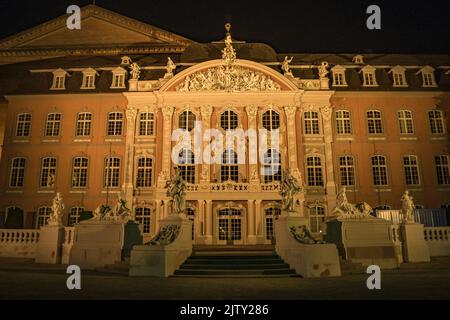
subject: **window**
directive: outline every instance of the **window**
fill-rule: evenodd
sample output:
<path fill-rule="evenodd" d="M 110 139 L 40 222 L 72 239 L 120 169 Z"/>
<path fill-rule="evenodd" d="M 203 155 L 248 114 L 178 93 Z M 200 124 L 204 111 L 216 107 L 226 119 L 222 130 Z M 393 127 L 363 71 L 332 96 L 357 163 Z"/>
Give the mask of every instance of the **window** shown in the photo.
<path fill-rule="evenodd" d="M 67 73 L 65 70 L 61 69 L 58 69 L 53 72 L 53 81 L 52 85 L 50 89 L 53 90 L 64 90 L 65 88 L 65 80 Z"/>
<path fill-rule="evenodd" d="M 266 240 L 273 240 L 274 238 L 274 224 L 275 220 L 277 220 L 281 213 L 281 212 L 280 208 L 272 207 L 265 209 L 266 219 Z"/>
<path fill-rule="evenodd" d="M 340 180 L 341 186 L 354 186 L 355 184 L 355 172 L 354 161 L 352 156 L 341 156 L 339 159 L 339 164 Z"/>
<path fill-rule="evenodd" d="M 319 134 L 319 117 L 317 112 L 309 111 L 308 112 L 304 112 L 304 129 L 305 134 Z"/>
<path fill-rule="evenodd" d="M 104 181 L 103 186 L 106 187 L 119 187 L 120 179 L 120 158 L 116 157 L 107 157 L 105 160 L 104 177 Z"/>
<path fill-rule="evenodd" d="M 194 128 L 196 119 L 196 115 L 190 111 L 188 110 L 186 110 L 179 114 L 179 128 L 182 129 L 189 131 L 190 131 Z"/>
<path fill-rule="evenodd" d="M 281 181 L 281 160 L 280 155 L 278 151 L 274 149 L 269 149 L 264 155 L 264 162 L 263 166 L 264 172 L 264 183 L 269 183 L 275 181 Z"/>
<path fill-rule="evenodd" d="M 280 119 L 279 115 L 276 111 L 272 110 L 267 110 L 269 111 L 264 112 L 262 116 L 262 124 L 265 129 L 270 131 L 274 129 L 278 129 L 280 126 Z"/>
<path fill-rule="evenodd" d="M 41 170 L 40 181 L 40 187 L 47 187 L 51 188 L 55 186 L 56 169 L 57 159 L 52 157 L 42 158 Z"/>
<path fill-rule="evenodd" d="M 367 111 L 368 129 L 368 133 L 371 134 L 383 134 L 383 130 L 381 112 L 379 111 L 373 110 L 369 110 L 371 111 Z"/>
<path fill-rule="evenodd" d="M 419 185 L 420 183 L 419 178 L 419 174 L 418 161 L 417 156 L 412 155 L 408 155 L 403 157 L 403 165 L 405 177 L 405 181 L 406 185 Z"/>
<path fill-rule="evenodd" d="M 319 187 L 323 186 L 322 168 L 321 163 L 321 158 L 316 156 L 310 156 L 312 157 L 307 157 L 306 163 L 307 173 L 307 184 L 308 186 Z"/>
<path fill-rule="evenodd" d="M 336 124 L 337 134 L 351 134 L 351 125 L 350 112 L 346 110 L 337 110 L 336 113 Z"/>
<path fill-rule="evenodd" d="M 239 178 L 239 172 L 237 162 L 237 154 L 232 150 L 225 150 L 223 153 L 222 157 L 221 174 L 221 182 L 230 180 L 233 181 L 238 182 Z"/>
<path fill-rule="evenodd" d="M 83 70 L 83 79 L 81 89 L 95 89 L 95 77 L 97 74 L 97 73 L 94 69 L 90 68 Z"/>
<path fill-rule="evenodd" d="M 88 158 L 82 157 L 77 157 L 73 159 L 72 178 L 72 187 L 86 187 L 87 185 L 88 171 Z"/>
<path fill-rule="evenodd" d="M 433 68 L 429 66 L 422 67 L 416 74 L 422 73 L 422 86 L 425 87 L 437 87 L 434 74 L 434 68 Z"/>
<path fill-rule="evenodd" d="M 220 122 L 221 126 L 224 130 L 233 130 L 237 128 L 238 124 L 238 117 L 236 113 L 230 110 L 226 110 L 225 112 L 221 114 L 220 118 Z"/>
<path fill-rule="evenodd" d="M 337 65 L 331 69 L 332 73 L 332 77 L 333 81 L 332 85 L 335 86 L 339 87 L 340 86 L 347 86 L 345 75 L 345 68 L 341 66 Z"/>
<path fill-rule="evenodd" d="M 108 115 L 108 125 L 107 134 L 110 136 L 118 136 L 122 135 L 123 117 L 123 113 L 121 112 L 110 112 Z"/>
<path fill-rule="evenodd" d="M 112 79 L 112 83 L 111 88 L 125 88 L 125 76 L 126 70 L 120 67 L 118 67 L 112 71 L 113 75 Z"/>
<path fill-rule="evenodd" d="M 376 73 L 375 75 L 376 68 L 368 65 L 364 67 L 360 70 L 363 72 L 363 86 L 370 87 L 378 86 L 376 79 Z"/>
<path fill-rule="evenodd" d="M 325 211 L 324 207 L 320 206 L 314 206 L 309 208 L 309 212 L 310 228 L 311 232 L 316 233 L 322 232 L 322 224 L 324 223 L 325 219 Z"/>
<path fill-rule="evenodd" d="M 186 210 L 186 214 L 188 218 L 192 223 L 191 236 L 193 241 L 195 238 L 195 210 L 192 208 L 187 208 Z"/>
<path fill-rule="evenodd" d="M 188 183 L 195 183 L 195 168 L 194 155 L 192 151 L 188 149 L 183 149 L 181 153 L 180 151 L 178 162 L 178 170 L 181 177 Z"/>
<path fill-rule="evenodd" d="M 73 226 L 75 224 L 80 222 L 80 217 L 83 212 L 84 212 L 84 208 L 82 207 L 73 207 L 69 209 L 69 213 L 68 224 L 69 226 Z"/>
<path fill-rule="evenodd" d="M 414 134 L 414 130 L 412 112 L 407 110 L 402 110 L 398 111 L 398 117 L 400 129 L 400 134 Z"/>
<path fill-rule="evenodd" d="M 376 155 L 371 158 L 372 166 L 373 184 L 376 186 L 384 186 L 388 185 L 387 170 L 386 158 L 384 156 Z"/>
<path fill-rule="evenodd" d="M 151 209 L 147 207 L 137 207 L 135 210 L 135 220 L 142 225 L 144 234 L 147 234 L 151 233 Z"/>
<path fill-rule="evenodd" d="M 437 155 L 439 156 L 435 156 L 435 164 L 437 179 L 438 184 L 441 185 L 449 185 L 450 183 L 450 164 L 449 166 L 450 161 L 449 160 L 450 156 L 446 155 Z"/>
<path fill-rule="evenodd" d="M 428 112 L 431 132 L 433 134 L 443 134 L 445 133 L 444 120 L 443 112 L 440 110 L 433 110 Z"/>
<path fill-rule="evenodd" d="M 36 224 L 36 228 L 39 228 L 43 226 L 46 226 L 51 215 L 52 210 L 51 207 L 40 207 L 38 210 L 38 212 Z"/>
<path fill-rule="evenodd" d="M 91 136 L 92 114 L 88 112 L 81 112 L 83 113 L 78 113 L 77 117 L 76 128 L 76 136 Z"/>
<path fill-rule="evenodd" d="M 136 185 L 138 188 L 142 188 L 151 187 L 152 185 L 152 158 L 144 157 L 142 157 L 138 159 L 137 175 L 136 180 Z"/>
<path fill-rule="evenodd" d="M 17 117 L 16 132 L 16 136 L 19 137 L 27 137 L 30 135 L 31 125 L 31 121 L 32 117 L 31 114 L 27 113 L 22 113 L 24 114 L 19 114 Z"/>
<path fill-rule="evenodd" d="M 142 112 L 144 113 L 140 113 L 139 120 L 139 135 L 142 136 L 150 136 L 154 135 L 154 123 L 155 125 L 154 113 L 146 112 Z"/>
<path fill-rule="evenodd" d="M 51 113 L 47 115 L 46 128 L 45 132 L 45 136 L 59 136 L 60 132 L 61 122 L 61 114 L 59 113 Z"/>
<path fill-rule="evenodd" d="M 405 72 L 406 69 L 403 67 L 399 66 L 395 66 L 388 72 L 391 73 L 392 73 L 393 83 L 393 87 L 406 87 L 408 86 L 406 81 Z"/>
<path fill-rule="evenodd" d="M 24 158 L 13 158 L 12 161 L 10 179 L 10 187 L 23 187 L 24 185 L 24 175 L 25 171 L 26 159 Z"/>

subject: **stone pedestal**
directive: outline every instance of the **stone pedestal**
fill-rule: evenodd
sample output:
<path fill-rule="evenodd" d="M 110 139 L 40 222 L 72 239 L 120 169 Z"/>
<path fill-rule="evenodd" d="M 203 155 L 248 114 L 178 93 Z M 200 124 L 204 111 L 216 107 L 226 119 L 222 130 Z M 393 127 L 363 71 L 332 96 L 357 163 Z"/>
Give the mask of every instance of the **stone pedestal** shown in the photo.
<path fill-rule="evenodd" d="M 93 269 L 118 262 L 129 256 L 133 246 L 142 244 L 142 235 L 139 229 L 138 223 L 131 221 L 126 222 L 118 221 L 102 221 L 88 220 L 75 225 L 75 234 L 73 246 L 70 255 L 69 263 L 80 266 L 83 269 Z"/>
<path fill-rule="evenodd" d="M 41 226 L 35 261 L 37 263 L 61 264 L 62 249 L 62 245 L 64 233 L 64 228 L 59 225 L 50 225 L 42 227 Z"/>
<path fill-rule="evenodd" d="M 309 224 L 307 218 L 291 214 L 282 214 L 275 223 L 276 253 L 299 274 L 304 277 L 317 277 L 340 276 L 341 274 L 338 252 L 334 244 L 305 244 L 301 243 L 295 239 L 290 230 L 291 226 L 297 227 Z"/>
<path fill-rule="evenodd" d="M 172 275 L 175 271 L 192 253 L 192 222 L 185 216 L 172 214 L 160 221 L 160 232 L 164 227 L 173 226 L 178 226 L 179 228 L 175 238 L 172 242 L 161 244 L 150 244 L 134 246 L 131 254 L 129 276 L 143 276 L 166 277 Z"/>
<path fill-rule="evenodd" d="M 424 225 L 416 223 L 405 223 L 400 226 L 403 243 L 403 254 L 405 262 L 430 262 L 430 255 L 429 248 L 425 241 L 424 236 Z"/>

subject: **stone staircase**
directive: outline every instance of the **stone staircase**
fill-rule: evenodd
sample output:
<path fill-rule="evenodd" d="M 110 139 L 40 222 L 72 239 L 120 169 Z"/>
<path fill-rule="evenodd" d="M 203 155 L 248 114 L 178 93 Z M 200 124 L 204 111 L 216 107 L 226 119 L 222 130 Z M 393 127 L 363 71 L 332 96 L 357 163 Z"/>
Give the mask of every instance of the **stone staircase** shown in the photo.
<path fill-rule="evenodd" d="M 340 262 L 341 270 L 342 275 L 360 274 L 364 274 L 366 273 L 366 269 L 361 263 L 357 263 L 346 260 L 343 260 L 341 256 L 340 258 Z"/>

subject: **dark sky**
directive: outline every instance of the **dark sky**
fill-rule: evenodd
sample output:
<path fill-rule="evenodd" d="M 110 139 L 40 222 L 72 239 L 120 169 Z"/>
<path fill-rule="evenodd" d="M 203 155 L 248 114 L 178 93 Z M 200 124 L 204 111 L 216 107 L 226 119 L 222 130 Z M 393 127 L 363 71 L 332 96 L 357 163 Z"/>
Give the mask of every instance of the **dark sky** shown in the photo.
<path fill-rule="evenodd" d="M 392 0 L 388 1 L 366 0 L 343 1 L 303 0 L 240 1 L 232 0 L 186 0 L 182 1 L 166 0 L 96 0 L 97 5 L 200 42 L 207 42 L 224 38 L 224 22 L 229 21 L 233 24 L 232 34 L 234 38 L 251 42 L 263 42 L 269 44 L 279 52 L 359 52 L 450 53 L 450 0 L 444 1 L 431 0 L 419 1 Z M 40 0 L 0 0 L 0 39 L 64 14 L 69 4 L 85 5 L 93 2 L 86 0 Z M 366 8 L 371 4 L 378 4 L 381 9 L 381 30 L 367 30 L 366 25 Z"/>

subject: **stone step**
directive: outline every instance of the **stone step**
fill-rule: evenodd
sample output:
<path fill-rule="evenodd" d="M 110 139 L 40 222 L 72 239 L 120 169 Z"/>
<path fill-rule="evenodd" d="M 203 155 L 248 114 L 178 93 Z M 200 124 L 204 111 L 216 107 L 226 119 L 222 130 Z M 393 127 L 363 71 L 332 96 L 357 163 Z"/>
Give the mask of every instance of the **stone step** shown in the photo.
<path fill-rule="evenodd" d="M 201 269 L 216 270 L 248 270 L 281 269 L 290 269 L 289 265 L 285 263 L 269 264 L 244 264 L 240 265 L 232 264 L 194 264 L 184 263 L 179 269 L 190 270 Z"/>
<path fill-rule="evenodd" d="M 284 263 L 284 261 L 278 258 L 265 259 L 261 258 L 257 259 L 249 259 L 236 257 L 227 259 L 219 258 L 191 258 L 186 259 L 186 264 L 197 264 L 220 265 L 244 265 L 251 264 L 255 265 L 258 264 L 275 264 Z"/>
<path fill-rule="evenodd" d="M 217 276 L 222 275 L 277 275 L 295 275 L 295 270 L 286 268 L 284 269 L 265 269 L 235 270 L 237 269 L 231 270 L 224 269 L 222 270 L 202 269 L 197 270 L 191 270 L 179 269 L 175 271 L 175 275 L 213 275 Z"/>

